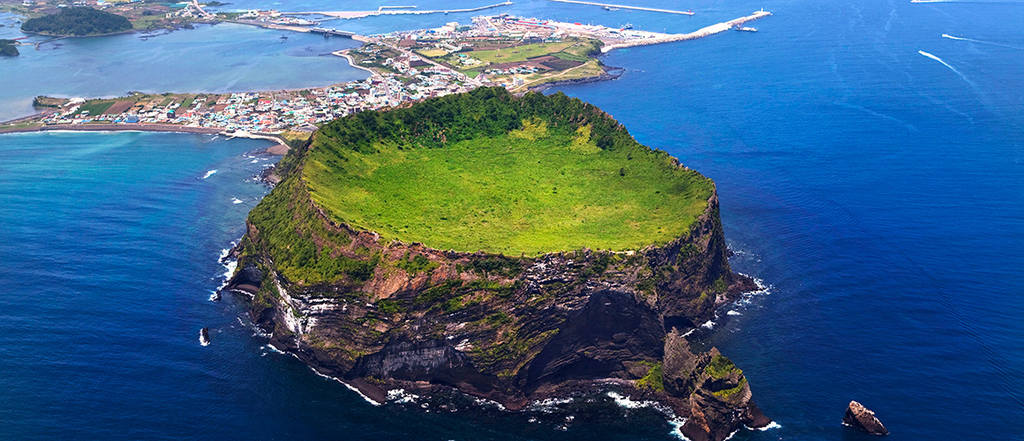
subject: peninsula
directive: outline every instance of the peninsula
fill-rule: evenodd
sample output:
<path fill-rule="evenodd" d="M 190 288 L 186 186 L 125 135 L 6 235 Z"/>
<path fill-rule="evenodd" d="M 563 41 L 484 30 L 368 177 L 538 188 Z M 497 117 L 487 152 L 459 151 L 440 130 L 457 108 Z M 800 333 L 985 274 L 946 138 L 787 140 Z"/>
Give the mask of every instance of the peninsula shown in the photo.
<path fill-rule="evenodd" d="M 425 395 L 453 389 L 518 410 L 538 400 L 613 390 L 661 402 L 687 421 L 681 430 L 688 439 L 721 441 L 742 426 L 761 427 L 771 423 L 751 401 L 751 387 L 740 369 L 715 349 L 695 354 L 683 335 L 713 316 L 715 308 L 756 287 L 750 279 L 730 271 L 713 182 L 664 153 L 639 145 L 619 123 L 597 108 L 562 94 L 513 96 L 505 88 L 485 87 L 384 112 L 366 111 L 324 124 L 306 144 L 291 150 L 275 170 L 281 181 L 249 215 L 247 232 L 233 253 L 239 264 L 226 289 L 249 295 L 253 321 L 271 334 L 271 345 L 293 354 L 324 375 L 336 377 L 378 403 L 403 392 Z"/>
<path fill-rule="evenodd" d="M 614 49 L 687 40 L 710 36 L 769 15 L 765 10 L 681 35 L 504 15 L 474 17 L 468 26 L 452 22 L 436 28 L 393 32 L 367 37 L 329 28 L 295 24 L 295 19 L 273 11 L 253 11 L 234 15 L 233 22 L 298 32 L 315 32 L 327 36 L 342 35 L 363 42 L 361 47 L 333 52 L 370 75 L 367 79 L 324 87 L 297 90 L 209 94 L 133 94 L 122 97 L 87 99 L 36 98 L 40 113 L 0 124 L 0 132 L 64 129 L 73 126 L 78 129 L 121 127 L 128 129 L 145 129 L 147 125 L 176 125 L 188 128 L 274 134 L 286 131 L 312 131 L 330 120 L 365 110 L 389 108 L 485 86 L 500 86 L 517 93 L 547 88 L 554 85 L 613 79 L 623 70 L 605 66 L 598 57 Z M 193 2 L 173 15 L 178 18 L 185 13 L 208 18 L 212 15 Z"/>
<path fill-rule="evenodd" d="M 26 20 L 20 28 L 25 32 L 53 36 L 65 36 L 78 37 L 108 35 L 120 33 L 132 30 L 132 23 L 125 17 L 111 13 L 87 7 L 62 7 L 58 12 Z"/>

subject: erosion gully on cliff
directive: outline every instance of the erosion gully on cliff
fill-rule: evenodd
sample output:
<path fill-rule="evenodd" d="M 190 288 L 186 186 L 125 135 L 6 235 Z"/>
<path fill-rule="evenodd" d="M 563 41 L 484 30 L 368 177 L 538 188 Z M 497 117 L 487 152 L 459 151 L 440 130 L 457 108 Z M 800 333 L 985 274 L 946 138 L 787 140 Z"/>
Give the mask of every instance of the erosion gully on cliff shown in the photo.
<path fill-rule="evenodd" d="M 751 389 L 742 371 L 716 349 L 694 354 L 683 334 L 713 317 L 715 308 L 756 287 L 752 280 L 730 270 L 714 185 L 665 154 L 637 144 L 621 125 L 595 107 L 561 95 L 514 97 L 499 88 L 454 95 L 387 112 L 366 112 L 327 124 L 304 146 L 292 150 L 276 169 L 282 180 L 249 216 L 247 233 L 233 252 L 239 266 L 225 289 L 250 295 L 253 321 L 270 333 L 273 346 L 290 352 L 320 372 L 343 380 L 376 401 L 384 401 L 388 390 L 401 389 L 422 394 L 446 388 L 495 401 L 515 411 L 536 400 L 571 395 L 613 385 L 634 396 L 660 401 L 686 420 L 681 432 L 692 441 L 722 440 L 744 425 L 757 429 L 770 423 L 751 400 Z M 588 155 L 623 154 L 630 166 L 604 161 L 590 171 L 617 178 L 642 161 L 670 176 L 687 177 L 675 189 L 695 196 L 702 210 L 670 239 L 613 251 L 595 251 L 585 247 L 508 256 L 493 252 L 441 249 L 403 237 L 384 237 L 374 228 L 354 228 L 345 209 L 319 202 L 325 189 L 310 168 L 342 170 L 356 163 L 382 168 L 381 145 L 400 145 L 400 155 L 429 147 L 431 155 L 478 136 L 498 137 L 529 128 L 534 145 L 560 132 Z M 565 204 L 557 195 L 552 204 Z"/>

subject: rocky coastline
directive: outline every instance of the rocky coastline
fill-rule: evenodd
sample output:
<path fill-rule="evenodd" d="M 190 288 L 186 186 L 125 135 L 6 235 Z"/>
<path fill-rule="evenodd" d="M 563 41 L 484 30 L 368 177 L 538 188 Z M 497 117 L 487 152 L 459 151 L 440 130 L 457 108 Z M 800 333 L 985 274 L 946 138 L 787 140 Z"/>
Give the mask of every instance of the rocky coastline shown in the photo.
<path fill-rule="evenodd" d="M 613 387 L 637 398 L 658 401 L 686 420 L 681 432 L 692 441 L 723 440 L 740 427 L 762 428 L 770 423 L 753 402 L 750 387 L 741 370 L 716 349 L 694 354 L 682 334 L 713 318 L 715 309 L 756 288 L 752 279 L 730 271 L 718 211 L 717 195 L 711 196 L 705 213 L 688 234 L 664 246 L 650 247 L 632 255 L 587 250 L 553 254 L 512 262 L 503 257 L 429 249 L 421 244 L 381 243 L 373 232 L 358 231 L 330 220 L 310 199 L 299 197 L 303 208 L 296 211 L 351 239 L 350 248 L 369 247 L 392 259 L 423 255 L 434 269 L 429 274 L 401 271 L 377 272 L 357 286 L 304 286 L 292 283 L 274 270 L 273 262 L 259 252 L 261 230 L 250 223 L 245 237 L 231 254 L 240 264 L 225 289 L 249 296 L 252 320 L 270 335 L 271 344 L 305 362 L 321 375 L 337 378 L 375 402 L 386 402 L 389 392 L 399 390 L 426 395 L 452 389 L 497 403 L 514 412 L 535 402 Z M 415 305 L 416 299 L 435 294 L 439 288 L 483 300 L 475 307 L 455 311 L 424 305 L 405 311 L 392 311 L 394 299 L 405 298 Z M 487 328 L 508 321 L 522 324 L 509 341 L 508 333 Z M 351 298 L 352 291 L 365 297 Z M 492 267 L 485 271 L 467 268 Z"/>
<path fill-rule="evenodd" d="M 513 411 L 528 409 L 534 402 L 611 389 L 637 399 L 661 403 L 673 416 L 687 419 L 680 432 L 693 441 L 722 441 L 741 427 L 761 428 L 771 423 L 753 402 L 750 385 L 742 370 L 716 349 L 694 352 L 685 336 L 714 317 L 717 309 L 759 286 L 750 278 L 731 271 L 715 187 L 706 177 L 679 184 L 697 192 L 695 217 L 658 241 L 616 251 L 583 248 L 516 256 L 435 248 L 351 226 L 319 204 L 304 169 L 325 164 L 344 170 L 341 157 L 335 152 L 356 151 L 386 130 L 360 131 L 365 123 L 378 127 L 416 113 L 423 128 L 418 132 L 390 132 L 389 136 L 445 144 L 445 134 L 474 127 L 452 123 L 442 105 L 453 105 L 471 114 L 475 108 L 495 108 L 517 113 L 510 121 L 544 112 L 550 123 L 574 134 L 583 125 L 609 149 L 635 149 L 636 155 L 647 155 L 669 174 L 686 169 L 675 159 L 638 145 L 623 127 L 601 110 L 566 97 L 531 94 L 516 98 L 503 89 L 480 90 L 386 115 L 361 114 L 321 129 L 305 145 L 296 145 L 274 168 L 275 187 L 248 216 L 246 233 L 229 255 L 238 262 L 224 289 L 246 295 L 252 321 L 268 335 L 271 346 L 293 355 L 324 376 L 336 378 L 376 403 L 401 392 L 426 396 L 452 391 L 493 402 Z M 642 160 L 621 153 L 623 160 Z"/>

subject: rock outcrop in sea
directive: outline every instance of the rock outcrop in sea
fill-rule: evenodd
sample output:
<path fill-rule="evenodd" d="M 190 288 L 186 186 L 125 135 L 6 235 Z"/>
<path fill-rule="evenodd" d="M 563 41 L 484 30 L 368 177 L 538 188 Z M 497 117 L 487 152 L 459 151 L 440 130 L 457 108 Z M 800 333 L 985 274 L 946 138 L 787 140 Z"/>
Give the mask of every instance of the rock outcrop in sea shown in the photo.
<path fill-rule="evenodd" d="M 884 436 L 890 433 L 875 415 L 875 413 L 856 401 L 851 401 L 849 404 L 842 421 L 844 425 L 858 429 L 873 435 Z"/>

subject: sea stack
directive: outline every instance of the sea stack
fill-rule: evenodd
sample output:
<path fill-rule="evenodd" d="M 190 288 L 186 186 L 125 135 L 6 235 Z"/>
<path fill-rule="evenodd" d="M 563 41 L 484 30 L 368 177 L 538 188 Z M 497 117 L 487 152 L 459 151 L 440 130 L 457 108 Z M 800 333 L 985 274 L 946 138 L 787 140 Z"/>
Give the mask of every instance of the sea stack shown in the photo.
<path fill-rule="evenodd" d="M 855 400 L 850 402 L 843 418 L 843 424 L 852 427 L 862 430 L 870 434 L 881 436 L 888 435 L 889 432 L 876 416 L 874 412 L 868 409 L 860 403 Z"/>
<path fill-rule="evenodd" d="M 200 330 L 199 337 L 199 341 L 202 346 L 208 346 L 210 343 L 208 328 L 205 327 Z"/>

